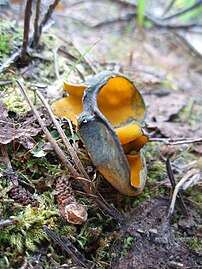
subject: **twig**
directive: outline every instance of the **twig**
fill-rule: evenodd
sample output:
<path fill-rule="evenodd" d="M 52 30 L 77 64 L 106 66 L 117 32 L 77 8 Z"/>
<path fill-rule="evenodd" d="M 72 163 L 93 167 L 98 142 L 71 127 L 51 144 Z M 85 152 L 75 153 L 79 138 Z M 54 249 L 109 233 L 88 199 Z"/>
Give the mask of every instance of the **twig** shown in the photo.
<path fill-rule="evenodd" d="M 38 41 L 39 43 L 40 35 L 41 37 L 43 27 L 46 25 L 51 16 L 54 11 L 55 7 L 57 6 L 60 1 L 61 0 L 55 0 L 53 4 L 49 6 L 48 10 L 44 16 L 44 17 L 39 27 L 39 37 Z M 38 45 L 37 43 L 36 46 Z"/>
<path fill-rule="evenodd" d="M 70 129 L 71 137 L 73 141 L 73 145 L 76 150 L 76 146 L 74 133 L 72 123 L 70 119 L 66 119 L 68 123 Z"/>
<path fill-rule="evenodd" d="M 194 139 L 190 138 L 184 139 L 175 139 L 159 138 L 150 138 L 149 141 L 152 142 L 157 142 L 164 143 L 166 145 L 178 145 L 183 144 L 198 143 L 202 143 L 202 138 L 198 138 Z"/>
<path fill-rule="evenodd" d="M 0 67 L 0 73 L 1 73 L 6 69 L 14 62 L 18 59 L 21 52 L 21 49 L 19 49 L 11 55 Z"/>
<path fill-rule="evenodd" d="M 101 198 L 99 197 L 95 197 L 94 199 L 99 206 L 106 212 L 107 212 L 107 214 L 114 218 L 117 222 L 121 223 L 127 218 L 122 214 L 114 207 L 107 204 L 101 196 Z"/>
<path fill-rule="evenodd" d="M 9 80 L 5 81 L 0 81 L 0 86 L 3 86 L 8 85 L 13 83 L 13 81 L 12 80 Z"/>
<path fill-rule="evenodd" d="M 197 1 L 192 5 L 189 7 L 183 9 L 169 16 L 162 18 L 160 19 L 163 20 L 169 20 L 173 18 L 178 17 L 178 16 L 186 13 L 196 8 L 201 5 L 202 5 L 202 1 L 200 0 Z"/>
<path fill-rule="evenodd" d="M 53 148 L 57 154 L 60 159 L 69 170 L 73 177 L 76 178 L 80 175 L 78 173 L 66 157 L 62 150 L 60 148 L 55 141 L 45 125 L 42 120 L 38 112 L 34 106 L 31 100 L 27 94 L 25 90 L 21 84 L 18 80 L 16 80 L 24 97 L 28 103 L 30 107 L 35 115 L 46 137 L 51 144 Z"/>
<path fill-rule="evenodd" d="M 34 24 L 34 36 L 32 46 L 34 48 L 36 48 L 39 43 L 40 34 L 39 33 L 39 22 L 40 12 L 41 0 L 37 0 L 36 3 L 36 12 Z"/>
<path fill-rule="evenodd" d="M 78 168 L 78 169 L 82 175 L 88 179 L 89 179 L 88 175 L 85 170 L 80 160 L 75 152 L 75 151 L 71 145 L 65 134 L 63 130 L 57 121 L 50 107 L 45 99 L 42 94 L 38 91 L 36 91 L 37 95 L 47 110 L 58 132 L 64 143 L 72 158 L 75 164 Z"/>
<path fill-rule="evenodd" d="M 27 65 L 28 62 L 27 51 L 29 40 L 30 25 L 30 21 L 32 13 L 32 1 L 34 0 L 27 0 L 25 11 L 24 28 L 23 44 L 22 45 L 21 55 L 19 60 L 20 66 L 24 66 Z"/>
<path fill-rule="evenodd" d="M 201 27 L 202 25 L 202 24 L 198 23 L 181 24 L 169 24 L 165 22 L 164 22 L 159 18 L 154 17 L 153 15 L 148 12 L 145 12 L 145 18 L 151 21 L 152 22 L 154 27 L 162 28 L 168 30 L 179 30 L 183 29 L 185 30 L 196 27 Z M 136 9 L 132 12 L 122 17 L 120 17 L 110 20 L 99 23 L 93 26 L 92 28 L 98 28 L 104 25 L 107 25 L 111 23 L 115 23 L 121 21 L 129 21 L 133 19 L 137 15 L 136 6 L 134 3 L 135 8 Z"/>
<path fill-rule="evenodd" d="M 168 176 L 170 180 L 173 190 L 175 189 L 176 185 L 173 172 L 171 168 L 170 162 L 169 158 L 167 158 L 166 163 L 166 167 Z M 182 211 L 185 216 L 188 216 L 188 212 L 184 203 L 181 193 L 178 193 L 177 197 L 176 197 L 178 205 L 179 205 Z"/>
<path fill-rule="evenodd" d="M 13 220 L 8 219 L 6 220 L 0 221 L 0 227 L 11 225 L 15 224 Z"/>
<path fill-rule="evenodd" d="M 183 188 L 183 190 L 185 190 L 184 186 L 187 181 L 191 182 L 195 182 L 195 184 L 197 183 L 200 178 L 200 174 L 199 174 L 197 169 L 192 169 L 188 171 L 178 183 L 175 188 L 173 194 L 172 199 L 168 213 L 169 218 L 170 217 L 174 211 L 175 203 L 178 193 L 181 188 Z"/>
<path fill-rule="evenodd" d="M 51 230 L 46 226 L 44 224 L 43 229 L 48 236 L 57 244 L 64 250 L 69 254 L 72 259 L 78 266 L 82 266 L 82 268 L 91 268 L 93 264 L 83 256 L 73 244 L 66 238 L 62 238 L 58 236 Z"/>

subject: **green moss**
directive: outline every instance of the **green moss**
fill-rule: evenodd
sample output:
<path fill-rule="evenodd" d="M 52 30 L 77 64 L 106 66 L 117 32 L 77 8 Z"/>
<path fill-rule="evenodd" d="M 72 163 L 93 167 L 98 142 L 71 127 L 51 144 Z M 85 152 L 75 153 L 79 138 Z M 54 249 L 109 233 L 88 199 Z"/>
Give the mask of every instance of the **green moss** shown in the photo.
<path fill-rule="evenodd" d="M 13 256 L 18 253 L 19 255 L 24 253 L 25 249 L 32 252 L 37 251 L 38 247 L 47 237 L 46 233 L 43 230 L 43 225 L 47 225 L 52 228 L 55 228 L 56 222 L 59 214 L 54 201 L 54 197 L 46 192 L 38 197 L 39 203 L 39 207 L 35 208 L 30 206 L 22 207 L 18 210 L 13 209 L 10 213 L 10 218 L 13 219 L 15 224 L 10 226 L 2 227 L 0 236 L 0 240 L 2 243 L 0 247 L 0 253 L 2 253 L 9 248 L 10 252 L 14 253 L 14 255 L 10 257 L 7 254 L 7 259 L 9 263 L 13 263 Z M 5 262 L 2 258 L 1 263 Z"/>
<path fill-rule="evenodd" d="M 23 29 L 17 28 L 16 25 L 15 21 L 9 20 L 11 21 L 5 20 L 1 20 L 0 23 L 0 64 L 4 63 L 4 62 L 10 55 L 10 54 L 16 50 L 22 41 L 23 33 Z"/>

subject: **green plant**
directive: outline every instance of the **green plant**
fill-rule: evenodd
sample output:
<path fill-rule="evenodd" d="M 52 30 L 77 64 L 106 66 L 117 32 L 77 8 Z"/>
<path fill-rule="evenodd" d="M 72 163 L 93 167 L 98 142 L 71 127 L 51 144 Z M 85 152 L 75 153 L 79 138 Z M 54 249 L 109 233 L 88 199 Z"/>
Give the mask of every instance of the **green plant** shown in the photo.
<path fill-rule="evenodd" d="M 138 25 L 141 32 L 143 29 L 144 22 L 145 8 L 146 4 L 146 0 L 138 0 L 137 13 Z"/>
<path fill-rule="evenodd" d="M 17 28 L 14 21 L 2 20 L 0 22 L 0 63 L 3 63 L 6 59 L 18 46 L 22 40 L 22 29 Z"/>
<path fill-rule="evenodd" d="M 134 239 L 133 237 L 129 236 L 125 238 L 124 241 L 123 249 L 121 253 L 121 258 L 120 256 L 121 260 L 127 253 L 131 246 Z"/>

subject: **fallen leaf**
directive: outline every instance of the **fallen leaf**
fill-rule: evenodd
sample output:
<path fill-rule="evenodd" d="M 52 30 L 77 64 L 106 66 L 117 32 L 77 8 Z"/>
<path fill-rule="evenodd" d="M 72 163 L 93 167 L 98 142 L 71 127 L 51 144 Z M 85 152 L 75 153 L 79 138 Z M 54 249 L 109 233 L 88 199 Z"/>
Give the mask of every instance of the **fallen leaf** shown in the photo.
<path fill-rule="evenodd" d="M 8 144 L 14 140 L 19 143 L 23 145 L 26 149 L 31 149 L 35 145 L 35 141 L 32 137 L 36 136 L 41 130 L 41 129 L 37 123 L 36 125 L 36 118 L 30 113 L 29 113 L 22 117 L 16 120 L 9 117 L 9 115 L 6 107 L 1 101 L 0 103 L 0 143 L 3 144 Z"/>
<path fill-rule="evenodd" d="M 185 106 L 187 102 L 186 98 L 184 95 L 176 93 L 170 93 L 169 95 L 163 96 L 160 97 L 156 95 L 148 95 L 144 96 L 144 99 L 146 103 L 147 107 L 147 119 L 151 122 L 163 122 L 172 121 L 172 118 L 178 115 L 178 114 Z"/>

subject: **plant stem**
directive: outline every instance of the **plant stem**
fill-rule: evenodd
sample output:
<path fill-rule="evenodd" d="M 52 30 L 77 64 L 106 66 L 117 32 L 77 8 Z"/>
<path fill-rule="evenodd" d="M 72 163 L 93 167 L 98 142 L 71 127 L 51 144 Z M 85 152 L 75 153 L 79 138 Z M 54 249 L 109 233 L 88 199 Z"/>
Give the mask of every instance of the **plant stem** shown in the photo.
<path fill-rule="evenodd" d="M 27 0 L 25 11 L 24 28 L 23 45 L 22 43 L 21 55 L 19 61 L 20 66 L 26 66 L 28 63 L 27 49 L 29 41 L 30 23 L 30 21 L 32 13 L 32 1 L 34 0 Z"/>

